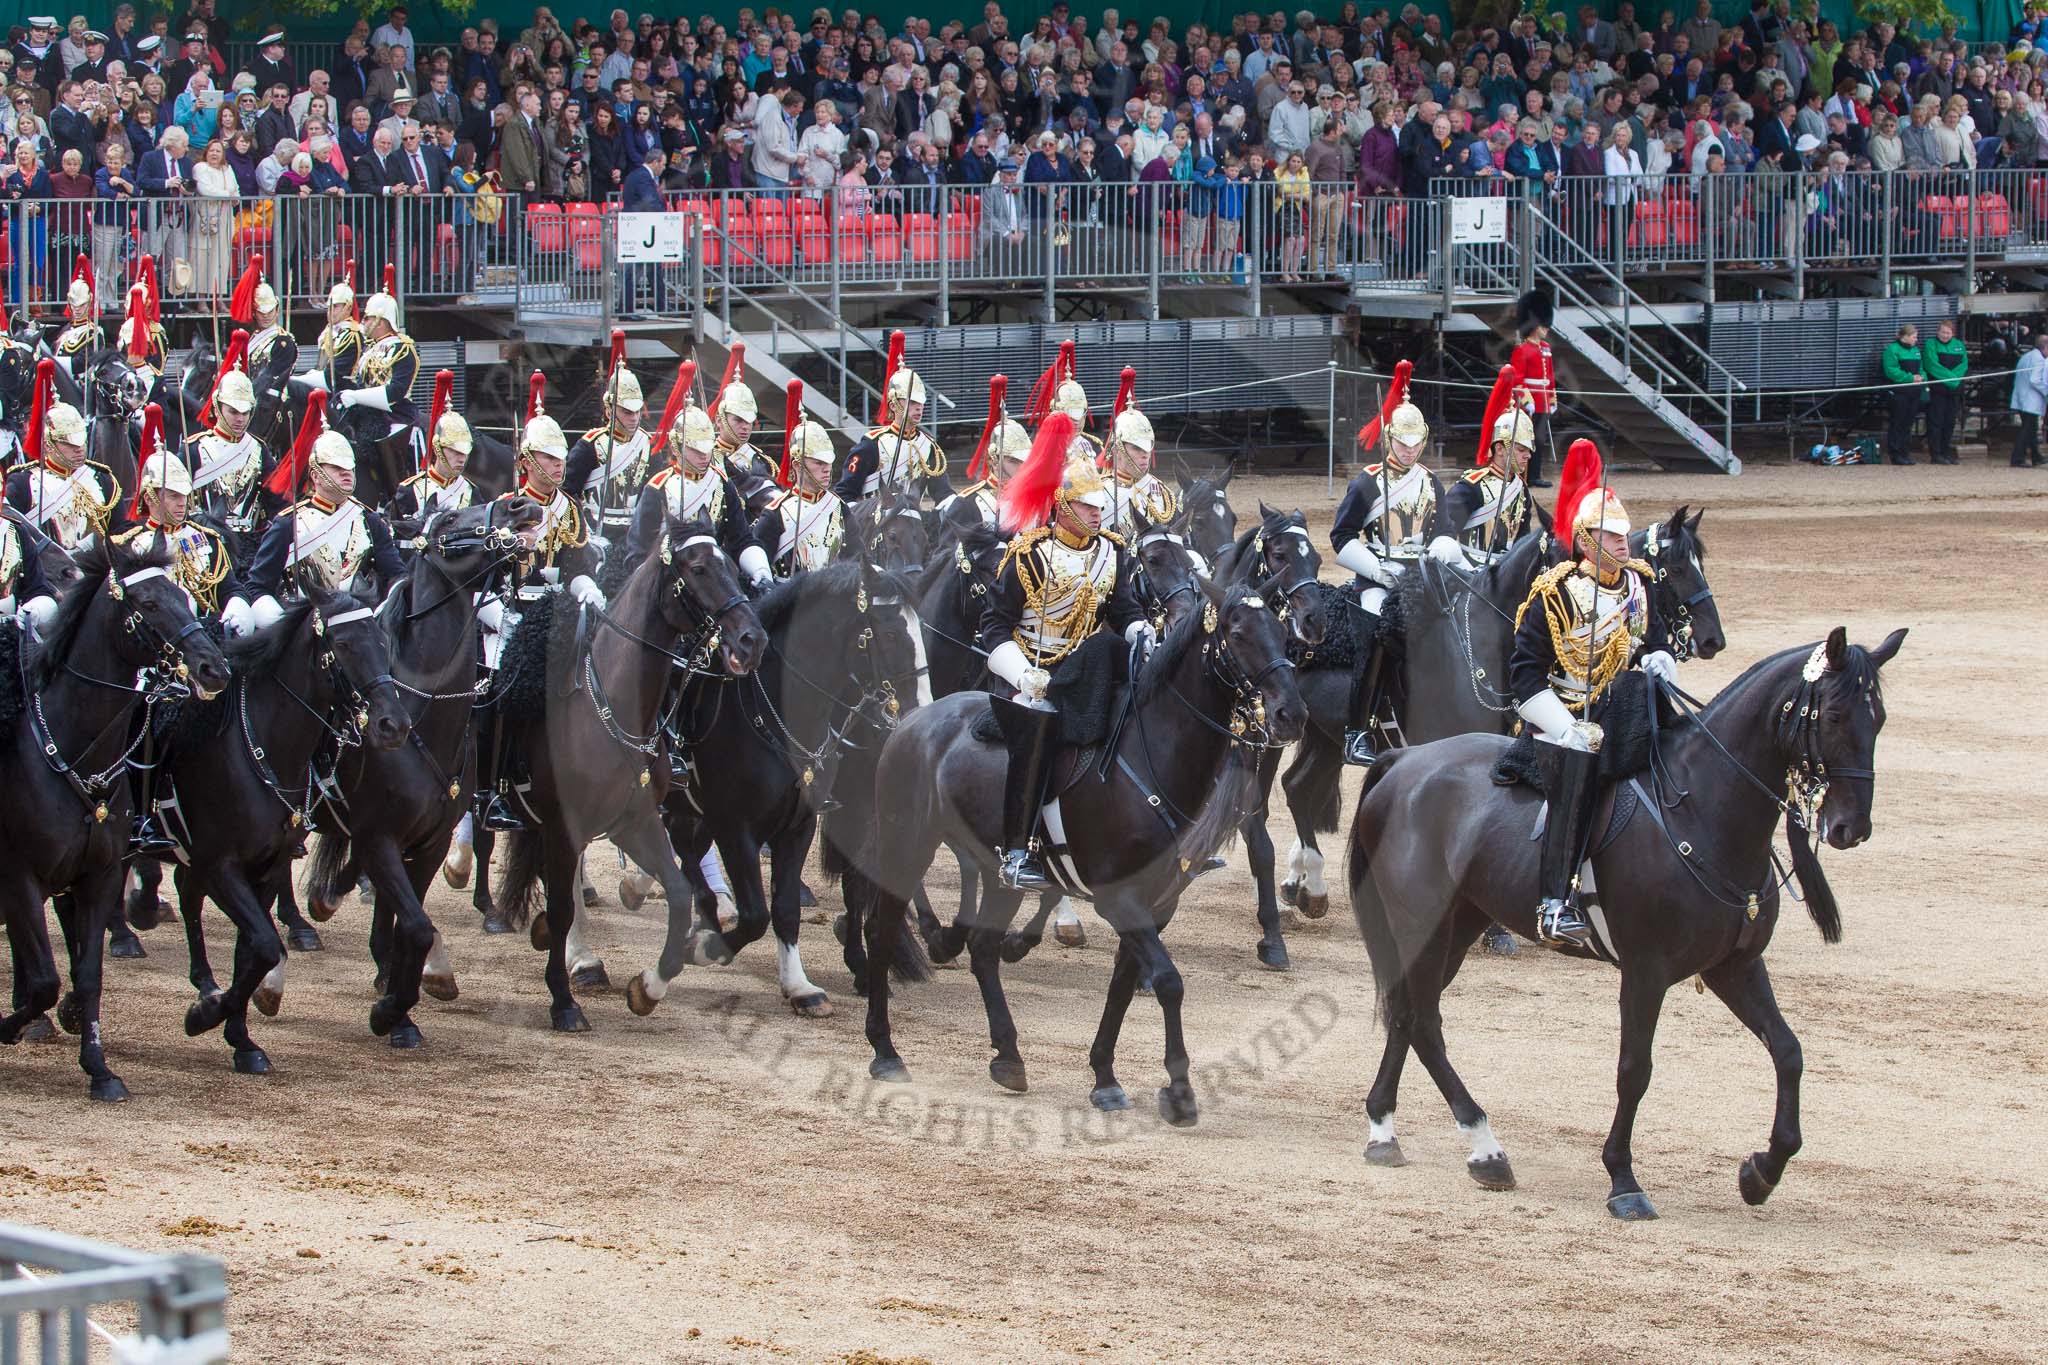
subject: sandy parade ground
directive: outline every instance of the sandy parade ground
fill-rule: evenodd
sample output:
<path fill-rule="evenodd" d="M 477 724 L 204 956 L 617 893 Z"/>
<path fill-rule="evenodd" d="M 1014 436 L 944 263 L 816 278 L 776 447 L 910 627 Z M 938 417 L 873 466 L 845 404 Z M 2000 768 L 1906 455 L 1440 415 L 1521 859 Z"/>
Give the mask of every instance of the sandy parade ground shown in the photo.
<path fill-rule="evenodd" d="M 368 1034 L 367 912 L 353 901 L 325 927 L 326 952 L 294 957 L 283 1015 L 251 1025 L 278 1068 L 269 1078 L 234 1076 L 220 1037 L 185 1038 L 186 958 L 174 927 L 147 934 L 148 960 L 108 964 L 108 1056 L 136 1095 L 125 1107 L 89 1106 L 71 1042 L 0 1053 L 0 1218 L 227 1262 L 236 1358 L 273 1361 L 1385 1360 L 1559 1356 L 1590 1359 L 2039 1359 L 2048 1354 L 2048 1169 L 2037 1144 L 2048 1106 L 2042 833 L 2048 472 L 2007 469 L 2000 455 L 1955 469 L 1755 468 L 1739 479 L 1624 474 L 1615 483 L 1640 524 L 1682 502 L 1699 506 L 1729 649 L 1685 670 L 1687 689 L 1706 696 L 1760 656 L 1846 626 L 1861 644 L 1912 627 L 1888 686 L 1872 841 L 1824 858 L 1845 914 L 1846 941 L 1833 949 L 1788 905 L 1769 955 L 1781 1006 L 1805 1046 L 1804 1149 L 1762 1209 L 1737 1198 L 1736 1163 L 1768 1137 L 1773 1079 L 1765 1051 L 1711 995 L 1672 992 L 1635 1144 L 1637 1173 L 1664 1218 L 1632 1226 L 1608 1218 L 1599 1148 L 1614 1106 L 1615 974 L 1526 947 L 1516 960 L 1474 957 L 1444 1002 L 1451 1053 L 1512 1158 L 1520 1189 L 1487 1194 L 1464 1174 L 1465 1146 L 1420 1066 L 1410 1065 L 1400 1114 L 1407 1169 L 1368 1167 L 1362 1101 L 1380 1050 L 1370 971 L 1344 895 L 1333 836 L 1329 918 L 1290 921 L 1291 973 L 1260 969 L 1245 858 L 1193 887 L 1167 938 L 1185 977 L 1200 1126 L 1168 1130 L 1149 1102 L 1162 1077 L 1159 1010 L 1141 996 L 1124 1030 L 1119 1069 L 1137 1107 L 1113 1117 L 1089 1109 L 1087 1054 L 1114 942 L 1097 919 L 1084 950 L 1045 946 L 1006 973 L 1033 1087 L 1020 1097 L 991 1085 L 983 1011 L 964 970 L 897 995 L 896 1038 L 917 1079 L 910 1088 L 871 1087 L 859 1007 L 823 919 L 839 907 L 834 887 L 804 930 L 807 969 L 839 1007 L 829 1020 L 796 1019 L 781 1002 L 766 942 L 726 969 L 687 968 L 655 1015 L 632 1017 L 619 994 L 582 996 L 594 1033 L 551 1034 L 538 958 L 521 937 L 485 938 L 466 897 L 437 884 L 428 907 L 452 946 L 462 997 L 418 1010 L 427 1048 L 398 1054 Z M 620 986 L 657 953 L 663 907 L 621 910 L 606 849 L 595 938 Z M 1335 501 L 1319 476 L 1239 479 L 1235 502 L 1303 507 L 1323 551 Z M 208 912 L 217 964 L 233 941 L 225 919 Z M 1292 832 L 1282 806 L 1271 827 L 1283 854 Z M 930 884 L 950 903 L 947 859 Z"/>

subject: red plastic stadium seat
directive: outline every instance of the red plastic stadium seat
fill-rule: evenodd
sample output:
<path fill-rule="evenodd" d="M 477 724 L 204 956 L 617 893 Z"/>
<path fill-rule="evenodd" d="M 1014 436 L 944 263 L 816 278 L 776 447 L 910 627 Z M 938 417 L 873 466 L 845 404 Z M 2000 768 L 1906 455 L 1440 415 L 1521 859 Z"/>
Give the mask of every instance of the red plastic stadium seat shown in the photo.
<path fill-rule="evenodd" d="M 786 230 L 782 233 L 762 236 L 760 259 L 770 266 L 787 267 L 794 263 L 793 239 Z"/>
<path fill-rule="evenodd" d="M 1980 237 L 2005 238 L 2011 234 L 2011 216 L 2008 201 L 2002 193 L 1983 193 L 1978 196 L 1975 232 Z"/>
<path fill-rule="evenodd" d="M 545 252 L 556 252 L 564 249 L 566 242 L 566 224 L 559 206 L 544 203 L 529 206 L 527 210 L 528 229 L 537 250 Z"/>
<path fill-rule="evenodd" d="M 805 262 L 814 264 L 827 262 L 831 246 L 831 236 L 822 219 L 807 219 L 800 224 L 797 239 Z"/>
<path fill-rule="evenodd" d="M 893 262 L 901 260 L 903 253 L 903 237 L 901 225 L 891 215 L 879 214 L 872 217 L 870 229 L 873 257 L 878 262 Z"/>
<path fill-rule="evenodd" d="M 1386 227 L 1389 235 L 1399 237 L 1405 230 L 1409 209 L 1405 202 L 1396 201 L 1388 205 L 1386 212 Z"/>
<path fill-rule="evenodd" d="M 904 222 L 911 258 L 917 261 L 933 261 L 938 259 L 940 248 L 938 223 L 931 213 L 914 212 L 905 215 Z"/>
<path fill-rule="evenodd" d="M 1638 201 L 1634 207 L 1635 221 L 1630 230 L 1628 244 L 1633 247 L 1659 247 L 1665 244 L 1666 236 L 1665 205 L 1660 201 Z"/>
<path fill-rule="evenodd" d="M 840 223 L 837 238 L 837 249 L 842 263 L 863 263 L 868 257 L 867 225 L 865 219 L 845 219 Z"/>
<path fill-rule="evenodd" d="M 1698 244 L 1698 214 L 1696 204 L 1689 200 L 1671 202 L 1667 214 L 1671 241 L 1675 246 L 1692 246 Z"/>
<path fill-rule="evenodd" d="M 971 259 L 974 253 L 974 221 L 965 213 L 956 211 L 949 216 L 946 232 L 946 253 L 949 259 L 958 261 Z"/>

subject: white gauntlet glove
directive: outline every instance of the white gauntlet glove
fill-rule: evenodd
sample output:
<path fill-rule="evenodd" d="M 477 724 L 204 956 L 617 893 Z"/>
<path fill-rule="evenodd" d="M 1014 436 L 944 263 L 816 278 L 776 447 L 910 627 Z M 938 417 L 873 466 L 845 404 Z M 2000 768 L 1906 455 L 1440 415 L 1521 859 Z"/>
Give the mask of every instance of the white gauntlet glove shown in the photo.
<path fill-rule="evenodd" d="M 221 621 L 224 629 L 231 637 L 240 637 L 249 633 L 252 625 L 253 612 L 248 602 L 238 596 L 230 600 L 221 611 Z"/>
<path fill-rule="evenodd" d="M 344 390 L 336 397 L 340 406 L 345 409 L 351 409 L 362 401 L 360 390 Z"/>
<path fill-rule="evenodd" d="M 1428 545 L 1427 554 L 1432 558 L 1443 564 L 1463 569 L 1469 567 L 1463 549 L 1455 539 L 1446 535 L 1439 535 Z"/>
<path fill-rule="evenodd" d="M 1553 692 L 1547 689 L 1518 704 L 1516 709 L 1521 718 L 1538 730 L 1544 739 L 1568 748 L 1587 750 L 1590 745 L 1562 700 Z"/>
<path fill-rule="evenodd" d="M 605 596 L 589 575 L 577 575 L 568 585 L 569 594 L 577 601 L 601 610 L 607 605 Z"/>
<path fill-rule="evenodd" d="M 1158 639 L 1157 633 L 1149 620 L 1141 619 L 1133 622 L 1126 630 L 1125 637 L 1127 643 L 1135 645 L 1142 644 L 1143 648 L 1148 652 L 1157 645 Z"/>
<path fill-rule="evenodd" d="M 1050 680 L 1049 673 L 1031 664 L 1018 644 L 1012 639 L 999 644 L 987 657 L 990 673 L 1017 692 L 1019 701 L 1044 706 L 1044 694 Z"/>
<path fill-rule="evenodd" d="M 1337 554 L 1337 562 L 1368 581 L 1383 586 L 1391 586 L 1393 579 L 1382 562 L 1365 544 L 1362 538 L 1353 538 Z"/>
<path fill-rule="evenodd" d="M 757 545 L 747 545 L 740 552 L 739 565 L 751 585 L 758 589 L 773 585 L 772 567 L 765 551 Z"/>
<path fill-rule="evenodd" d="M 1050 674 L 1042 668 L 1032 667 L 1026 669 L 1020 679 L 1019 693 L 1032 702 L 1043 702 L 1050 680 Z"/>
<path fill-rule="evenodd" d="M 484 631 L 494 634 L 502 633 L 505 608 L 502 598 L 490 597 L 483 600 L 478 607 L 477 618 Z"/>
<path fill-rule="evenodd" d="M 1638 665 L 1641 671 L 1669 684 L 1676 685 L 1677 663 L 1674 656 L 1667 651 L 1659 650 L 1644 655 Z"/>
<path fill-rule="evenodd" d="M 55 598 L 48 595 L 40 595 L 21 602 L 18 609 L 19 615 L 25 618 L 33 637 L 40 638 L 53 626 L 58 613 L 58 604 Z"/>

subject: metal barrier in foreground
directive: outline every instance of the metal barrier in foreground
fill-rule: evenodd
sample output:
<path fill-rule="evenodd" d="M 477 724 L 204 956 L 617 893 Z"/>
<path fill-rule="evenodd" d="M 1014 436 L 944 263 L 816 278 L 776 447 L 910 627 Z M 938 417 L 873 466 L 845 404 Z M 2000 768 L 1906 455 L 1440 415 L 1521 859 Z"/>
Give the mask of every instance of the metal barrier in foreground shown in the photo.
<path fill-rule="evenodd" d="M 0 1223 L 0 1365 L 15 1365 L 24 1359 L 85 1365 L 96 1336 L 114 1360 L 127 1365 L 202 1365 L 228 1359 L 225 1268 L 217 1259 L 195 1256 L 156 1256 L 12 1223 Z M 134 1314 L 134 1330 L 124 1336 L 90 1319 L 90 1310 L 104 1306 Z"/>

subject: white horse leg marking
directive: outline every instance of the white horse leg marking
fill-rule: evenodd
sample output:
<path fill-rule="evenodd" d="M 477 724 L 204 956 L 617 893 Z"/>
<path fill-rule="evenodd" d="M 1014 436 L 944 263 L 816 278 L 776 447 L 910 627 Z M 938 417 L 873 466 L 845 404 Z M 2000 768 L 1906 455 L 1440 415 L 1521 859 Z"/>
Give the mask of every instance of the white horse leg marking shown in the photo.
<path fill-rule="evenodd" d="M 1374 1118 L 1368 1111 L 1368 1142 L 1372 1145 L 1394 1142 L 1395 1138 L 1395 1114 L 1391 1109 L 1384 1118 Z"/>
<path fill-rule="evenodd" d="M 1328 893 L 1324 877 L 1324 856 L 1318 849 L 1300 848 L 1300 866 L 1304 890 L 1311 896 L 1321 896 Z"/>
<path fill-rule="evenodd" d="M 573 915 L 571 925 L 564 943 L 565 964 L 571 974 L 590 968 L 602 968 L 602 959 L 587 947 L 584 936 L 587 925 L 587 912 L 582 894 L 585 881 L 583 863 L 579 858 L 572 893 Z"/>
<path fill-rule="evenodd" d="M 1062 896 L 1055 906 L 1052 920 L 1056 926 L 1073 925 L 1080 923 L 1080 918 L 1070 898 Z"/>
<path fill-rule="evenodd" d="M 737 908 L 717 850 L 714 846 L 706 852 L 699 865 L 707 889 L 713 894 L 715 901 L 715 921 L 721 933 L 731 932 L 738 924 Z"/>
<path fill-rule="evenodd" d="M 1466 1137 L 1471 1147 L 1468 1165 L 1504 1157 L 1504 1151 L 1492 1133 L 1489 1120 L 1483 1117 L 1473 1125 L 1458 1125 L 1460 1133 Z"/>
<path fill-rule="evenodd" d="M 797 945 L 784 943 L 777 939 L 778 976 L 781 993 L 787 999 L 796 999 L 824 995 L 821 990 L 808 980 L 800 961 Z"/>
<path fill-rule="evenodd" d="M 1302 856 L 1304 852 L 1304 848 L 1298 837 L 1292 841 L 1287 856 L 1287 866 L 1288 880 L 1298 880 L 1302 873 Z"/>
<path fill-rule="evenodd" d="M 425 972 L 430 975 L 453 977 L 453 969 L 442 932 L 436 929 L 425 962 Z"/>
<path fill-rule="evenodd" d="M 917 700 L 919 706 L 930 706 L 933 702 L 929 678 L 929 667 L 920 619 L 916 611 L 906 603 L 901 609 L 912 645 L 915 665 L 917 669 Z"/>
<path fill-rule="evenodd" d="M 286 958 L 280 957 L 279 961 L 266 975 L 260 985 L 260 989 L 271 991 L 281 995 L 285 985 Z"/>

